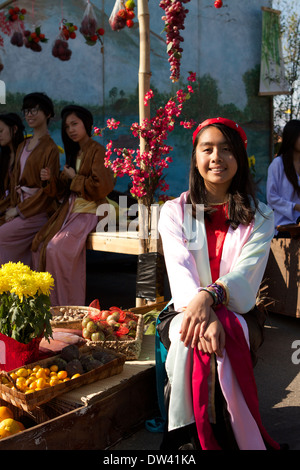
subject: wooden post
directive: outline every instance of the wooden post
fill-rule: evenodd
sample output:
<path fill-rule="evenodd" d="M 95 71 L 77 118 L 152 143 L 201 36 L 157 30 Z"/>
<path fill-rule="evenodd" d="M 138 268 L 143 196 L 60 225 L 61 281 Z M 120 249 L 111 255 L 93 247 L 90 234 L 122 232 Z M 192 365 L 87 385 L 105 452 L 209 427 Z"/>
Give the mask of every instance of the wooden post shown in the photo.
<path fill-rule="evenodd" d="M 139 122 L 142 123 L 143 119 L 150 119 L 150 105 L 144 107 L 144 95 L 149 91 L 151 74 L 150 69 L 150 18 L 148 6 L 148 0 L 138 0 L 138 15 L 140 38 L 140 43 L 139 80 Z M 141 139 L 140 146 L 142 152 L 145 148 L 145 144 L 144 139 Z"/>
<path fill-rule="evenodd" d="M 145 95 L 150 89 L 150 80 L 151 76 L 150 67 L 150 18 L 148 4 L 148 0 L 138 0 L 137 4 L 138 8 L 138 19 L 139 23 L 140 45 L 139 68 L 138 81 L 139 79 L 139 122 L 141 126 L 144 119 L 150 119 L 150 104 L 147 106 L 144 105 L 144 99 Z M 139 223 L 140 243 L 142 247 L 141 251 L 144 252 L 148 251 L 149 243 L 149 214 L 145 214 L 145 207 L 143 207 L 144 211 L 140 206 L 139 211 Z M 140 137 L 140 152 L 143 153 L 146 148 L 146 140 Z M 140 306 L 144 304 L 143 298 L 136 298 L 136 306 Z M 144 203 L 140 201 L 140 205 Z"/>

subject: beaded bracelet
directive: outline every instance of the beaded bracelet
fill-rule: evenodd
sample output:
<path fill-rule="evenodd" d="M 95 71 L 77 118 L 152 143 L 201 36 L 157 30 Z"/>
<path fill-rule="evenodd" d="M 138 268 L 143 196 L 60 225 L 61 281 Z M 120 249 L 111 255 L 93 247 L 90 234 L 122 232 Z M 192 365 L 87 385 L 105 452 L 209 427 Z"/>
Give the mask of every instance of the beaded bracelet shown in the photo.
<path fill-rule="evenodd" d="M 213 306 L 217 305 L 218 299 L 217 295 L 214 291 L 207 288 L 200 288 L 200 291 L 204 291 L 208 292 L 211 296 L 213 300 L 213 302 L 212 306 Z"/>
<path fill-rule="evenodd" d="M 222 286 L 216 283 L 213 283 L 207 286 L 207 288 L 212 288 L 217 298 L 217 300 L 216 305 L 223 304 L 226 302 L 226 293 Z"/>

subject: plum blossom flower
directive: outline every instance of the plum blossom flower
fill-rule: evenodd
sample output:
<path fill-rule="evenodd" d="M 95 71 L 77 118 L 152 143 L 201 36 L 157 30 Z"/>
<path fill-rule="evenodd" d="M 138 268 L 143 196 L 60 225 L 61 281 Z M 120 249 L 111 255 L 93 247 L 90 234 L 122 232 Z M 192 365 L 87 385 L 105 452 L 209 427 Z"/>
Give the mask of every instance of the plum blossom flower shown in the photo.
<path fill-rule="evenodd" d="M 194 93 L 190 84 L 187 93 L 180 88 L 174 97 L 169 99 L 165 105 L 158 108 L 155 115 L 150 119 L 144 119 L 141 124 L 135 122 L 131 124 L 130 129 L 134 137 L 139 137 L 144 139 L 146 144 L 144 151 L 122 148 L 113 148 L 113 144 L 111 140 L 106 144 L 105 166 L 110 167 L 117 177 L 129 176 L 132 183 L 131 190 L 131 194 L 138 199 L 147 198 L 148 203 L 152 203 L 154 199 L 154 195 L 157 190 L 164 192 L 170 189 L 163 175 L 164 170 L 168 168 L 172 160 L 170 153 L 173 149 L 166 141 L 170 133 L 174 130 L 176 119 L 179 118 L 182 112 L 184 102 L 190 98 L 190 93 Z M 120 123 L 113 118 L 107 120 L 107 127 L 110 129 L 117 129 Z M 195 123 L 192 119 L 189 121 L 181 121 L 180 124 L 187 129 L 191 129 Z M 155 95 L 151 89 L 145 96 L 144 105 Z"/>

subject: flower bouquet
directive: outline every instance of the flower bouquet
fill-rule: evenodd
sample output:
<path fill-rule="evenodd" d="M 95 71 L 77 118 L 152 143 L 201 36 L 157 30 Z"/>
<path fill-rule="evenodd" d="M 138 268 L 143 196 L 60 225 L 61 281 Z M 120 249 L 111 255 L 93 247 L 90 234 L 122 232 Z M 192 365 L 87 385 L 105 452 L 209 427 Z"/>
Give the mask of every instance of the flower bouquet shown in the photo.
<path fill-rule="evenodd" d="M 50 289 L 54 286 L 54 281 L 51 275 L 46 272 L 36 272 L 20 262 L 16 263 L 9 262 L 0 268 L 0 368 L 6 370 L 10 370 L 38 359 L 38 353 L 39 344 L 43 336 L 47 339 L 52 335 L 50 305 Z"/>

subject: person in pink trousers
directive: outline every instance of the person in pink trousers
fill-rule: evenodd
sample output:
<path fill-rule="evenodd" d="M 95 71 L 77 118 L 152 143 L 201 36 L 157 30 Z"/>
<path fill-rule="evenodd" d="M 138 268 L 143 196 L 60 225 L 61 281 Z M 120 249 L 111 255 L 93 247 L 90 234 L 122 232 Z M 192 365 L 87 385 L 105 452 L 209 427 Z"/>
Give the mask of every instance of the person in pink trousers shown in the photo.
<path fill-rule="evenodd" d="M 59 149 L 49 134 L 48 127 L 49 119 L 55 115 L 51 99 L 43 93 L 36 92 L 25 96 L 23 100 L 23 111 L 27 124 L 33 131 L 33 135 L 25 139 L 17 148 L 14 166 L 11 172 L 9 203 L 4 215 L 5 223 L 0 226 L 0 265 L 9 262 L 19 262 L 32 266 L 31 244 L 35 235 L 47 221 L 57 207 L 52 197 L 48 195 L 40 176 L 41 169 L 46 166 L 51 169 L 52 175 L 59 176 Z"/>
<path fill-rule="evenodd" d="M 55 175 L 46 167 L 41 170 L 40 176 L 42 180 L 48 182 L 47 188 L 48 194 L 60 201 L 60 206 L 46 224 L 36 235 L 32 243 L 33 259 L 35 269 L 50 272 L 53 276 L 55 285 L 50 297 L 52 305 L 85 305 L 86 279 L 86 240 L 89 233 L 94 230 L 98 222 L 96 211 L 99 205 L 107 202 L 106 197 L 112 190 L 114 186 L 114 180 L 112 171 L 104 166 L 105 148 L 91 138 L 93 123 L 93 117 L 88 109 L 75 105 L 71 105 L 64 108 L 61 113 L 62 121 L 62 135 L 66 156 L 66 163 L 59 177 Z"/>

